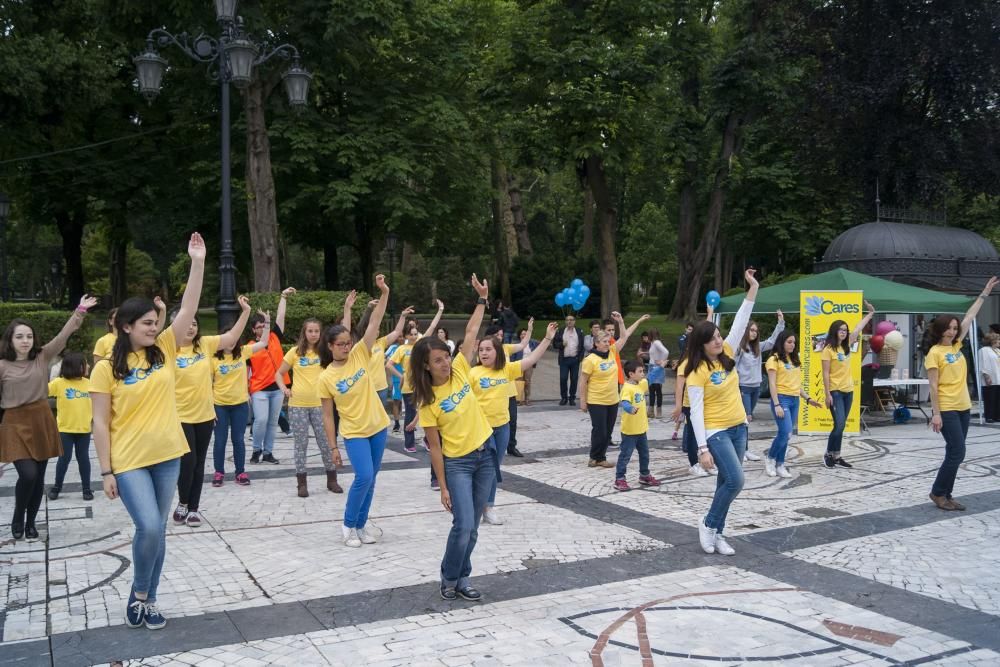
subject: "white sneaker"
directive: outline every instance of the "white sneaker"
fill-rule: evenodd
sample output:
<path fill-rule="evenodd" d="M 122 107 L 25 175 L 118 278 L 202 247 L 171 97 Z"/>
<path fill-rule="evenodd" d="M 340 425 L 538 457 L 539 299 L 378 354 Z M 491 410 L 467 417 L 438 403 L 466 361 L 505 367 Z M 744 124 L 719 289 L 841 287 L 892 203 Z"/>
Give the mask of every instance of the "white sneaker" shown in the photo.
<path fill-rule="evenodd" d="M 493 506 L 489 506 L 485 508 L 483 516 L 483 522 L 492 525 L 503 525 L 504 521 L 501 519 Z"/>
<path fill-rule="evenodd" d="M 776 463 L 774 459 L 768 458 L 765 461 L 765 470 L 767 475 L 771 477 L 776 477 Z"/>
<path fill-rule="evenodd" d="M 778 465 L 776 471 L 778 476 L 784 478 L 791 478 L 792 475 L 783 464 L 782 465 Z"/>
<path fill-rule="evenodd" d="M 708 471 L 705 470 L 700 464 L 696 463 L 689 468 L 689 473 L 697 477 L 704 477 L 709 475 Z"/>
<path fill-rule="evenodd" d="M 716 534 L 714 543 L 715 551 L 721 555 L 730 556 L 735 555 L 735 550 L 732 548 L 721 534 Z"/>
<path fill-rule="evenodd" d="M 746 449 L 744 460 L 747 460 L 755 462 L 760 461 L 761 457 L 757 454 L 748 449 Z"/>
<path fill-rule="evenodd" d="M 705 553 L 710 554 L 715 553 L 716 547 L 716 530 L 705 526 L 703 521 L 700 521 L 698 527 L 700 544 Z"/>
<path fill-rule="evenodd" d="M 357 529 L 351 528 L 349 532 L 344 541 L 345 545 L 349 547 L 356 548 L 361 548 L 362 542 L 358 535 Z"/>
<path fill-rule="evenodd" d="M 355 530 L 358 538 L 362 544 L 373 544 L 377 542 L 376 538 L 372 535 L 368 533 L 365 527 L 363 527 Z"/>

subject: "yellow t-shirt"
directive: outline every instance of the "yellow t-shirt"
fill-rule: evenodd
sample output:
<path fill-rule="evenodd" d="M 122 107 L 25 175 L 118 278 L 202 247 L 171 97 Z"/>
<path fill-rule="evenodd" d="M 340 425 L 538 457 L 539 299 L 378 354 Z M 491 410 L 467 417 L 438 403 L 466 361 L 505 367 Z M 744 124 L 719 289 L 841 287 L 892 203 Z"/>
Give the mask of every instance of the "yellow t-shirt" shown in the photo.
<path fill-rule="evenodd" d="M 385 351 L 388 346 L 387 337 L 381 337 L 376 340 L 371 349 L 371 356 L 369 366 L 369 371 L 373 387 L 376 392 L 388 389 L 388 384 L 387 373 L 385 369 Z"/>
<path fill-rule="evenodd" d="M 925 357 L 925 369 L 938 369 L 938 407 L 940 411 L 962 411 L 971 409 L 971 402 L 967 384 L 967 363 L 964 355 L 961 350 L 961 343 L 957 343 L 951 346 L 947 346 L 939 344 L 932 347 Z"/>
<path fill-rule="evenodd" d="M 850 354 L 844 354 L 843 349 L 839 346 L 826 346 L 822 351 L 821 356 L 821 360 L 830 362 L 830 391 L 853 392 L 854 387 L 851 371 L 851 367 Z"/>
<path fill-rule="evenodd" d="M 222 359 L 212 356 L 213 379 L 213 396 L 215 405 L 226 406 L 241 405 L 249 400 L 246 359 L 241 353 L 241 357 L 234 359 L 231 353 L 226 353 Z"/>
<path fill-rule="evenodd" d="M 678 378 L 684 377 L 684 374 L 686 370 L 687 360 L 685 359 L 678 364 L 676 371 Z M 691 408 L 687 391 L 686 378 L 685 380 L 685 389 L 683 390 L 682 403 L 682 407 Z"/>
<path fill-rule="evenodd" d="M 765 368 L 768 372 L 775 371 L 776 375 L 776 385 L 778 394 L 782 395 L 798 397 L 802 395 L 802 375 L 801 366 L 794 366 L 791 361 L 785 362 L 780 360 L 777 355 L 772 354 L 765 364 Z"/>
<path fill-rule="evenodd" d="M 97 340 L 93 352 L 94 356 L 106 359 L 110 358 L 116 338 L 116 333 L 107 333 Z"/>
<path fill-rule="evenodd" d="M 60 433 L 91 433 L 92 407 L 90 397 L 90 382 L 88 378 L 67 379 L 62 377 L 58 377 L 48 383 L 48 396 L 56 398 L 57 424 Z"/>
<path fill-rule="evenodd" d="M 413 393 L 410 369 L 410 356 L 414 345 L 407 343 L 399 345 L 391 357 L 391 361 L 396 365 L 402 367 L 403 378 L 401 384 L 401 394 Z"/>
<path fill-rule="evenodd" d="M 586 403 L 596 405 L 617 405 L 619 401 L 618 382 L 618 365 L 610 353 L 605 360 L 595 354 L 590 354 L 584 360 L 581 367 L 581 372 L 588 376 L 588 382 Z"/>
<path fill-rule="evenodd" d="M 128 360 L 129 374 L 122 380 L 115 380 L 110 361 L 97 362 L 91 375 L 90 392 L 111 395 L 110 431 L 111 469 L 117 474 L 178 458 L 189 451 L 178 414 L 175 393 L 175 363 L 177 351 L 172 328 L 168 327 L 155 339 L 165 358 L 164 363 L 148 368 L 145 356 L 131 353 Z"/>
<path fill-rule="evenodd" d="M 648 382 L 645 378 L 634 384 L 627 381 L 622 387 L 620 395 L 622 412 L 621 425 L 621 434 L 626 435 L 638 435 L 645 434 L 648 430 L 648 421 L 646 403 L 646 394 L 648 390 Z"/>
<path fill-rule="evenodd" d="M 330 365 L 324 369 L 317 380 L 316 387 L 317 396 L 321 399 L 333 399 L 340 417 L 339 425 L 340 433 L 345 439 L 371 437 L 388 426 L 389 418 L 378 397 L 374 387 L 370 362 L 371 353 L 362 341 L 353 346 L 344 365 L 340 366 Z"/>
<path fill-rule="evenodd" d="M 444 456 L 451 458 L 463 457 L 481 446 L 492 436 L 492 429 L 479 404 L 468 378 L 471 371 L 467 360 L 463 354 L 458 354 L 452 364 L 452 374 L 450 380 L 442 385 L 434 387 L 434 403 L 419 407 L 419 423 L 422 428 L 438 428 Z"/>
<path fill-rule="evenodd" d="M 308 408 L 321 407 L 320 397 L 317 392 L 318 379 L 323 372 L 318 355 L 310 351 L 303 356 L 298 355 L 297 348 L 293 347 L 284 355 L 284 361 L 293 370 L 291 396 L 288 403 L 289 407 Z"/>
<path fill-rule="evenodd" d="M 695 370 L 687 375 L 686 387 L 699 387 L 703 389 L 704 425 L 706 431 L 721 430 L 746 423 L 746 414 L 739 389 L 739 379 L 735 368 L 727 372 L 720 366 L 706 361 Z M 733 352 L 729 344 L 724 344 L 724 351 L 727 356 L 733 358 Z"/>
<path fill-rule="evenodd" d="M 498 427 L 510 422 L 509 401 L 511 388 L 516 388 L 514 384 L 515 380 L 523 375 L 522 362 L 516 361 L 506 363 L 502 369 L 496 370 L 480 365 L 473 367 L 469 374 L 471 385 L 477 397 L 479 404 L 491 427 Z"/>
<path fill-rule="evenodd" d="M 196 352 L 192 346 L 186 346 L 178 349 L 175 357 L 176 375 L 176 398 L 178 415 L 182 423 L 195 424 L 214 420 L 216 415 L 214 409 L 214 396 L 212 384 L 213 367 L 211 360 L 218 349 L 220 336 L 202 336 L 199 341 L 199 348 Z"/>

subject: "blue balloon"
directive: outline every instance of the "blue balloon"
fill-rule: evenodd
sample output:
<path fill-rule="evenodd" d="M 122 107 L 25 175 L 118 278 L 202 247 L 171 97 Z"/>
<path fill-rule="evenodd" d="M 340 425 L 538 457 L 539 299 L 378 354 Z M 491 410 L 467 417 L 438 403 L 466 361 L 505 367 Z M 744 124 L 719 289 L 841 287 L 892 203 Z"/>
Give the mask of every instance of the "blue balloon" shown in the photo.
<path fill-rule="evenodd" d="M 571 287 L 577 288 L 583 286 L 584 282 L 579 278 L 574 278 L 571 283 Z"/>
<path fill-rule="evenodd" d="M 716 290 L 712 290 L 707 293 L 706 298 L 706 304 L 710 307 L 714 308 L 718 306 L 721 302 L 721 296 Z"/>
<path fill-rule="evenodd" d="M 573 291 L 571 287 L 567 287 L 563 289 L 561 293 L 566 297 L 567 301 L 573 300 L 572 299 L 573 295 Z"/>
<path fill-rule="evenodd" d="M 555 294 L 555 301 L 556 305 L 560 307 L 564 307 L 567 303 L 565 296 L 562 292 Z"/>
<path fill-rule="evenodd" d="M 588 285 L 583 284 L 579 289 L 579 292 L 583 297 L 585 301 L 591 295 L 591 290 Z"/>

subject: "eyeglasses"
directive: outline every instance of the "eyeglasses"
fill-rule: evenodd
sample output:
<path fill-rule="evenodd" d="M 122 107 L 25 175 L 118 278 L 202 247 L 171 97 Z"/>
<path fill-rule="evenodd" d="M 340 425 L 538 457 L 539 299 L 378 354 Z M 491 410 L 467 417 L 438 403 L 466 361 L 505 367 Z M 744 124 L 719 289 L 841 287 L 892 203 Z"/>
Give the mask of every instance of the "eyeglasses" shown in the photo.
<path fill-rule="evenodd" d="M 352 342 L 348 341 L 343 341 L 345 342 L 335 342 L 331 344 L 335 347 L 345 348 L 350 346 Z"/>

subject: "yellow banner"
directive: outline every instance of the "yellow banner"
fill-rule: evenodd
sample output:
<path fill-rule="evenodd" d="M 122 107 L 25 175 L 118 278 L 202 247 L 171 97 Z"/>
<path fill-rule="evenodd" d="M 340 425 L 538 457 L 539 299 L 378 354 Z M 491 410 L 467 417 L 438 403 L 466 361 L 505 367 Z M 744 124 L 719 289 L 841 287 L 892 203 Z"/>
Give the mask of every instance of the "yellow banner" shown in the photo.
<path fill-rule="evenodd" d="M 798 428 L 800 433 L 829 433 L 833 426 L 832 415 L 825 402 L 821 354 L 829 329 L 835 320 L 844 320 L 852 331 L 862 317 L 863 291 L 800 291 L 800 355 L 807 394 L 821 403 L 822 408 L 815 408 L 804 402 L 800 404 Z M 860 409 L 861 361 L 860 338 L 851 348 L 851 370 L 855 392 L 847 422 L 845 432 L 857 434 L 860 430 Z"/>

